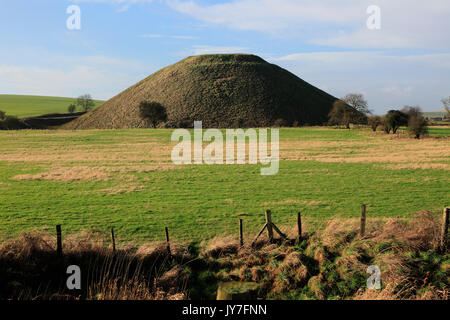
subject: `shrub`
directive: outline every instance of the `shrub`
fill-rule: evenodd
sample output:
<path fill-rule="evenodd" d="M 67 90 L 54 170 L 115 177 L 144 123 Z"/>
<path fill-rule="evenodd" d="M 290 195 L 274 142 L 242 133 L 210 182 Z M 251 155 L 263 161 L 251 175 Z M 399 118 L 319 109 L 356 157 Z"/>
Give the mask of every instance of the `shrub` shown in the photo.
<path fill-rule="evenodd" d="M 74 104 L 70 104 L 68 107 L 68 112 L 70 113 L 74 113 L 75 109 L 76 109 L 76 105 Z"/>
<path fill-rule="evenodd" d="M 161 103 L 155 102 L 148 102 L 144 101 L 140 103 L 139 108 L 141 117 L 145 119 L 151 123 L 154 128 L 156 128 L 157 124 L 159 123 L 167 120 L 167 115 L 165 107 L 160 104 Z"/>
<path fill-rule="evenodd" d="M 368 118 L 368 124 L 372 129 L 375 132 L 379 125 L 380 126 L 382 124 L 382 120 L 381 117 L 377 116 L 371 116 L 369 117 Z"/>
<path fill-rule="evenodd" d="M 0 130 L 16 130 L 25 128 L 25 126 L 23 122 L 16 117 L 14 116 L 4 116 L 3 120 L 0 120 Z"/>
<path fill-rule="evenodd" d="M 385 119 L 385 133 L 388 129 L 387 133 L 389 133 L 391 129 L 394 135 L 400 127 L 400 126 L 407 125 L 408 123 L 408 115 L 398 110 L 390 110 L 386 115 L 384 119 Z"/>
<path fill-rule="evenodd" d="M 273 122 L 273 127 L 275 127 L 279 128 L 288 126 L 287 122 L 283 119 L 278 119 Z"/>
<path fill-rule="evenodd" d="M 428 131 L 427 124 L 427 120 L 421 115 L 413 115 L 415 116 L 411 116 L 408 122 L 408 130 L 415 138 L 416 139 L 420 139 L 420 136 L 426 134 Z"/>

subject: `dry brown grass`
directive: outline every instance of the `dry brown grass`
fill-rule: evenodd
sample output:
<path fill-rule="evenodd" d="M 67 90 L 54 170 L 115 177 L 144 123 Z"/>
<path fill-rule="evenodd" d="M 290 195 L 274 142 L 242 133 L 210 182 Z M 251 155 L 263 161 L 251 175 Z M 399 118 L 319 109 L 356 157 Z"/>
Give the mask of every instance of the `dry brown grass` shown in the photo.
<path fill-rule="evenodd" d="M 205 249 L 203 254 L 208 257 L 220 257 L 218 256 L 234 253 L 236 253 L 239 247 L 238 241 L 234 238 L 230 236 L 226 237 L 219 237 L 214 238 L 208 242 Z"/>
<path fill-rule="evenodd" d="M 188 251 L 186 245 L 171 243 L 172 257 L 168 257 L 166 243 L 150 243 L 137 247 L 130 245 L 119 248 L 116 254 L 112 253 L 108 239 L 95 232 L 87 232 L 70 235 L 64 238 L 64 266 L 68 263 L 82 265 L 89 275 L 90 280 L 83 295 L 78 297 L 56 288 L 42 292 L 36 291 L 35 286 L 48 276 L 53 277 L 59 263 L 55 256 L 55 236 L 39 233 L 29 233 L 0 247 L 0 269 L 11 270 L 17 267 L 24 275 L 36 273 L 36 266 L 44 266 L 38 278 L 28 278 L 29 286 L 13 296 L 17 298 L 62 299 L 134 299 L 188 299 L 191 287 L 198 281 L 186 267 L 191 266 L 200 274 L 204 271 L 222 270 L 212 279 L 206 280 L 210 286 L 216 281 L 255 281 L 261 284 L 262 294 L 274 297 L 282 297 L 305 286 L 316 299 L 326 299 L 336 288 L 336 281 L 329 278 L 330 268 L 335 268 L 341 281 L 349 283 L 358 275 L 365 277 L 367 266 L 375 264 L 381 268 L 383 290 L 370 290 L 361 287 L 350 296 L 340 297 L 359 300 L 392 299 L 448 299 L 448 284 L 437 288 L 430 283 L 431 274 L 422 272 L 420 261 L 412 259 L 411 253 L 434 253 L 439 237 L 440 224 L 439 217 L 428 212 L 419 212 L 411 220 L 397 219 L 381 219 L 368 226 L 366 236 L 362 238 L 358 235 L 359 223 L 357 219 L 336 218 L 329 220 L 322 230 L 313 233 L 303 232 L 303 250 L 293 246 L 293 241 L 280 241 L 271 245 L 264 236 L 252 247 L 249 242 L 241 248 L 233 237 L 217 237 L 201 244 L 200 251 L 194 255 Z M 440 266 L 441 270 L 448 270 L 449 266 L 444 257 Z"/>
<path fill-rule="evenodd" d="M 327 204 L 326 202 L 320 201 L 313 201 L 315 200 L 310 201 L 304 200 L 291 199 L 287 199 L 285 200 L 279 201 L 265 202 L 261 203 L 262 206 L 269 207 L 282 205 L 289 204 L 300 204 L 308 206 L 317 206 Z"/>
<path fill-rule="evenodd" d="M 158 279 L 164 279 L 166 267 L 169 261 L 166 250 L 161 246 L 155 246 L 151 248 L 122 247 L 115 254 L 106 244 L 105 238 L 97 232 L 82 232 L 77 234 L 69 235 L 64 238 L 63 257 L 56 257 L 55 237 L 45 233 L 26 233 L 16 240 L 5 243 L 0 248 L 0 266 L 1 272 L 10 273 L 13 278 L 6 281 L 11 281 L 22 273 L 19 283 L 25 283 L 29 287 L 10 288 L 8 292 L 10 298 L 21 299 L 65 299 L 114 300 L 162 300 L 185 299 L 184 287 L 166 283 Z M 69 292 L 61 284 L 65 284 L 65 268 L 72 264 L 79 265 L 82 271 L 82 290 L 77 293 Z M 172 252 L 172 259 L 181 262 L 188 258 L 185 253 L 175 248 Z M 5 293 L 2 288 L 0 292 L 0 298 Z"/>
<path fill-rule="evenodd" d="M 388 219 L 384 225 L 383 229 L 379 233 L 374 239 L 376 241 L 381 241 L 391 239 L 400 241 L 406 245 L 409 249 L 426 250 L 435 249 L 438 245 L 440 235 L 441 221 L 427 211 L 423 211 L 418 213 L 408 222 L 396 219 Z"/>
<path fill-rule="evenodd" d="M 444 162 L 448 160 L 448 154 L 450 154 L 450 140 L 429 138 L 418 141 L 404 138 L 400 139 L 392 139 L 387 144 L 385 136 L 380 136 L 376 135 L 365 141 L 363 140 L 345 141 L 341 142 L 337 141 L 317 140 L 312 141 L 280 142 L 280 158 L 284 160 L 309 160 L 323 162 L 366 163 L 393 163 L 392 168 L 409 169 L 440 169 L 449 170 L 449 164 Z"/>
<path fill-rule="evenodd" d="M 43 180 L 64 181 L 62 182 L 84 180 L 82 181 L 97 180 L 97 181 L 101 180 L 105 181 L 110 179 L 110 177 L 103 168 L 96 167 L 76 166 L 69 168 L 60 168 L 53 171 L 35 174 L 23 174 L 14 176 L 12 179 L 17 180 Z"/>

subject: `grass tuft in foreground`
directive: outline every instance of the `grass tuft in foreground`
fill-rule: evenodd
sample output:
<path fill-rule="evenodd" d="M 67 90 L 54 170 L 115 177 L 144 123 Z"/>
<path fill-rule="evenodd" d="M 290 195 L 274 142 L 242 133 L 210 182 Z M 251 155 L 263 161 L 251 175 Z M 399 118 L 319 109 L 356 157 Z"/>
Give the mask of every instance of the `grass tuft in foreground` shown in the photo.
<path fill-rule="evenodd" d="M 448 299 L 450 258 L 450 253 L 436 254 L 440 226 L 439 219 L 428 212 L 422 212 L 408 222 L 397 219 L 392 219 L 367 229 L 365 238 L 358 237 L 357 223 L 353 220 L 333 218 L 323 231 L 304 233 L 302 242 L 285 241 L 269 244 L 263 239 L 251 247 L 247 245 L 241 248 L 234 238 L 219 238 L 203 243 L 194 242 L 180 246 L 172 245 L 170 257 L 165 245 L 142 245 L 138 247 L 121 247 L 115 254 L 98 235 L 84 234 L 64 240 L 64 255 L 61 259 L 56 256 L 53 237 L 47 235 L 25 234 L 21 238 L 4 244 L 0 249 L 0 299 L 215 299 L 219 283 L 241 283 L 245 286 L 257 288 L 257 297 L 265 299 Z M 74 293 L 65 289 L 65 268 L 72 264 L 79 265 L 82 271 L 82 289 Z M 382 290 L 367 289 L 367 268 L 373 264 L 381 269 Z"/>

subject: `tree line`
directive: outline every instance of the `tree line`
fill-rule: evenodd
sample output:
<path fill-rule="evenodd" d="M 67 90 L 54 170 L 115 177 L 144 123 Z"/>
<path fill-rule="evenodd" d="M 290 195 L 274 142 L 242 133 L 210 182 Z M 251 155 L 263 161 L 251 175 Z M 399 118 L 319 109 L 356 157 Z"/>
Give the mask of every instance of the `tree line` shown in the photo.
<path fill-rule="evenodd" d="M 356 124 L 369 125 L 374 132 L 380 127 L 387 134 L 391 133 L 396 134 L 400 127 L 406 126 L 409 133 L 417 139 L 428 132 L 428 122 L 423 115 L 421 108 L 417 106 L 406 106 L 400 110 L 390 110 L 383 116 L 373 115 L 372 110 L 369 109 L 367 101 L 362 94 L 352 93 L 334 102 L 332 109 L 329 114 L 329 118 L 328 125 L 333 125 L 344 126 L 349 129 L 351 124 Z M 450 119 L 450 98 L 441 99 L 447 113 L 447 118 Z"/>

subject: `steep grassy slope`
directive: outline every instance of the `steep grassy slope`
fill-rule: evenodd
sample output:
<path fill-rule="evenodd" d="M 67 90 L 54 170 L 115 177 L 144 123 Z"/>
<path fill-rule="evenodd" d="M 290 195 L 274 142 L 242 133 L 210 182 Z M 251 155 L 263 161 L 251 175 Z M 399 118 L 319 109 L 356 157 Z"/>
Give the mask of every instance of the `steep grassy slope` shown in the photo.
<path fill-rule="evenodd" d="M 10 115 L 21 117 L 28 117 L 54 113 L 66 113 L 68 106 L 76 101 L 76 98 L 42 96 L 20 95 L 12 95 L 0 94 L 0 109 Z M 98 100 L 94 100 L 96 106 L 100 105 L 104 101 Z"/>
<path fill-rule="evenodd" d="M 139 128 L 148 127 L 148 123 L 139 114 L 139 103 L 143 101 L 156 101 L 166 108 L 168 117 L 165 127 L 179 127 L 192 126 L 194 120 L 202 120 L 205 127 L 246 127 L 269 126 L 281 118 L 287 125 L 296 122 L 300 124 L 322 124 L 327 121 L 327 116 L 336 98 L 307 83 L 291 73 L 254 55 L 226 54 L 222 55 L 206 55 L 190 57 L 157 72 L 129 88 L 105 103 L 99 108 L 65 126 L 68 129 Z"/>

